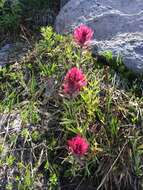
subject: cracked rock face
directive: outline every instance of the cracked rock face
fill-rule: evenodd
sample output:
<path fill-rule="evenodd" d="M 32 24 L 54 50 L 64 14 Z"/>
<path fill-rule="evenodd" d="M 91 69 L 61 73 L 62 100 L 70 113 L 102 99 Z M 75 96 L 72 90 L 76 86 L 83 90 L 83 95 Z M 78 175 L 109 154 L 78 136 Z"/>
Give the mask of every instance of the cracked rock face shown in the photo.
<path fill-rule="evenodd" d="M 124 62 L 127 67 L 131 69 L 136 73 L 143 73 L 143 13 L 143 1 L 141 0 L 87 0 L 70 0 L 62 9 L 57 17 L 55 25 L 56 31 L 59 33 L 67 33 L 71 32 L 74 28 L 83 23 L 91 27 L 94 31 L 94 39 L 93 43 L 98 45 L 99 52 L 104 51 L 108 51 L 108 50 L 112 51 L 114 55 L 122 54 Z"/>

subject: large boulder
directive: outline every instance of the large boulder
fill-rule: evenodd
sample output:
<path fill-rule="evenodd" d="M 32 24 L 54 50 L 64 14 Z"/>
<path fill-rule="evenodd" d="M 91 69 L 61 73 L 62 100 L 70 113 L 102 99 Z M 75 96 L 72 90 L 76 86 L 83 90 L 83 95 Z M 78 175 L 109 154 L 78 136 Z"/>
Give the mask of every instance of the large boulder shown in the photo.
<path fill-rule="evenodd" d="M 57 17 L 55 25 L 56 31 L 59 33 L 68 33 L 72 31 L 76 27 L 82 23 L 87 25 L 94 29 L 94 42 L 99 48 L 99 52 L 111 50 L 113 54 L 118 55 L 118 54 L 122 55 L 124 62 L 128 68 L 132 69 L 135 72 L 139 73 L 143 73 L 143 0 L 84 0 L 70 0 L 62 9 Z"/>
<path fill-rule="evenodd" d="M 109 40 L 99 41 L 94 40 L 93 42 L 93 46 L 95 46 L 99 48 L 95 51 L 98 51 L 99 54 L 105 51 L 112 51 L 113 55 L 117 57 L 120 56 L 123 58 L 123 62 L 127 65 L 126 66 L 136 73 L 143 73 L 143 33 L 135 32 L 137 33 L 126 33 L 118 35 Z"/>

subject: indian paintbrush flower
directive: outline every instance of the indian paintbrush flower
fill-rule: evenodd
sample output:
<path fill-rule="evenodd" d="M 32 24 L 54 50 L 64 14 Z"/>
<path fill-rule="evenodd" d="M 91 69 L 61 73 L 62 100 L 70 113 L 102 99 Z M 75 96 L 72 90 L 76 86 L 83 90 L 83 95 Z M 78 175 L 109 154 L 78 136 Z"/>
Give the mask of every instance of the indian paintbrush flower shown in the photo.
<path fill-rule="evenodd" d="M 74 34 L 73 35 L 75 42 L 79 44 L 81 47 L 86 46 L 88 46 L 90 42 L 93 37 L 94 31 L 89 27 L 83 24 L 82 24 L 74 30 Z"/>
<path fill-rule="evenodd" d="M 65 94 L 72 96 L 78 94 L 81 89 L 85 86 L 86 86 L 87 83 L 86 78 L 82 71 L 76 67 L 74 67 L 70 69 L 67 73 L 64 79 L 63 86 L 63 90 Z"/>
<path fill-rule="evenodd" d="M 71 140 L 68 140 L 68 147 L 69 151 L 78 156 L 82 156 L 86 154 L 88 150 L 89 146 L 89 144 L 85 138 L 80 136 L 81 135 L 77 135 L 77 136 L 72 138 Z"/>

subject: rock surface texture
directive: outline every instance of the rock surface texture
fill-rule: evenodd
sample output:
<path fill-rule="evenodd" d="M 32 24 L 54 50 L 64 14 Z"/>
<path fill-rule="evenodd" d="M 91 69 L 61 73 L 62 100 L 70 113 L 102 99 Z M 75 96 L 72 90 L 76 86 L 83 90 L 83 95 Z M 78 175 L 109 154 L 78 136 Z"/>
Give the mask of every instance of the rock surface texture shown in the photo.
<path fill-rule="evenodd" d="M 0 68 L 4 67 L 9 64 L 12 64 L 16 62 L 21 60 L 26 54 L 28 52 L 28 48 L 29 50 L 28 44 L 24 43 L 18 42 L 17 43 L 9 44 L 7 44 L 0 48 Z"/>
<path fill-rule="evenodd" d="M 60 3 L 60 7 L 62 8 L 69 0 L 61 0 Z"/>
<path fill-rule="evenodd" d="M 70 0 L 62 9 L 57 17 L 55 25 L 56 31 L 59 33 L 67 33 L 72 31 L 76 27 L 82 23 L 87 25 L 94 29 L 94 39 L 93 44 L 97 45 L 99 52 L 111 50 L 115 56 L 121 54 L 124 62 L 126 66 L 132 70 L 137 73 L 143 73 L 143 0 L 87 0 Z"/>
<path fill-rule="evenodd" d="M 1 48 L 0 51 L 0 67 L 5 66 L 8 61 L 9 57 L 9 51 L 11 48 L 11 44 L 7 44 Z"/>

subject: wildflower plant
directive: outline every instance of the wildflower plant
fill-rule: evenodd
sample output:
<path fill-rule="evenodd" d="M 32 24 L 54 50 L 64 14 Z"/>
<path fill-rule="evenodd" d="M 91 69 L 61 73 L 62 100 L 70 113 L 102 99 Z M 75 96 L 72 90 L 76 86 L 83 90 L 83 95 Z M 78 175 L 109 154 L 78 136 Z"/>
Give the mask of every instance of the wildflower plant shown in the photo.
<path fill-rule="evenodd" d="M 7 176 L 6 185 L 0 184 L 0 189 L 48 189 L 52 190 L 57 189 L 82 189 L 82 186 L 87 189 L 91 188 L 96 189 L 117 189 L 121 190 L 132 189 L 142 189 L 142 175 L 143 171 L 142 148 L 143 141 L 142 134 L 143 99 L 140 93 L 136 93 L 138 84 L 137 80 L 135 84 L 131 89 L 129 81 L 123 84 L 124 78 L 120 80 L 113 68 L 99 63 L 97 58 L 92 56 L 88 49 L 82 48 L 89 46 L 92 39 L 93 33 L 92 29 L 86 26 L 81 25 L 73 31 L 73 36 L 62 36 L 55 33 L 51 27 L 46 27 L 42 29 L 42 38 L 35 47 L 33 51 L 29 53 L 18 67 L 11 65 L 4 69 L 0 69 L 0 78 L 1 82 L 0 89 L 0 113 L 2 117 L 0 129 L 0 163 L 1 169 L 4 175 L 0 175 L 1 182 L 3 180 L 3 176 Z M 19 122 L 15 123 L 16 113 L 19 117 Z M 117 63 L 114 62 L 114 69 Z"/>
<path fill-rule="evenodd" d="M 64 79 L 63 86 L 63 90 L 65 94 L 72 96 L 77 95 L 83 87 L 87 85 L 86 77 L 82 72 L 81 70 L 75 67 L 74 67 L 70 69 L 66 75 Z"/>
<path fill-rule="evenodd" d="M 74 137 L 70 140 L 68 140 L 68 147 L 69 151 L 70 151 L 74 154 L 80 157 L 81 156 L 85 155 L 87 153 L 89 146 L 89 144 L 86 139 L 80 136 L 81 135 L 76 135 L 78 136 Z"/>
<path fill-rule="evenodd" d="M 76 43 L 82 47 L 87 46 L 89 45 L 91 40 L 92 40 L 94 32 L 93 31 L 91 28 L 83 24 L 81 24 L 81 25 L 76 28 L 75 28 L 73 36 Z"/>

